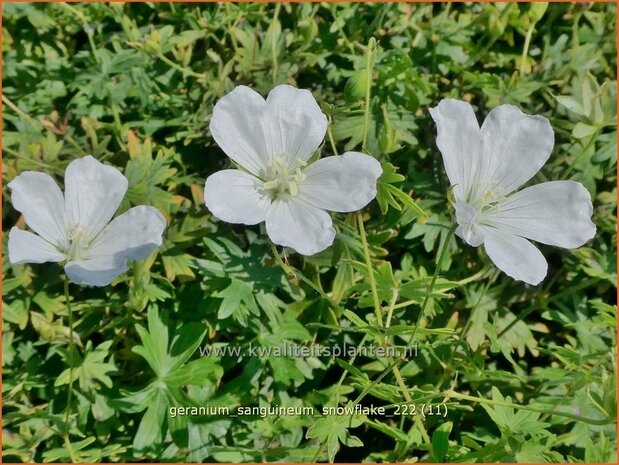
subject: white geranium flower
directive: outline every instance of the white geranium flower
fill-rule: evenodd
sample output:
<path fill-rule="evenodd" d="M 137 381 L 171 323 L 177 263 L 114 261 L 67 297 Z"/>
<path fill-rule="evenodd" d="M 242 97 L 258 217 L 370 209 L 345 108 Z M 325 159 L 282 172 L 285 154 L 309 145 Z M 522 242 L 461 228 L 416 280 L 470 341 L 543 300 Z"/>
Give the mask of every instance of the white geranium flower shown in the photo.
<path fill-rule="evenodd" d="M 12 202 L 15 209 L 21 212 L 27 224 L 36 234 L 14 227 L 10 230 L 8 244 L 10 262 L 14 264 L 51 262 L 66 262 L 64 268 L 69 279 L 76 284 L 103 286 L 110 284 L 115 277 L 127 270 L 127 260 L 145 259 L 162 241 L 162 234 L 167 222 L 157 209 L 147 206 L 133 207 L 110 222 L 124 196 L 129 183 L 120 171 L 113 167 L 104 165 L 90 155 L 70 162 L 65 172 L 65 196 L 52 177 L 44 173 L 27 171 L 19 175 L 8 184 L 12 192 Z"/>
<path fill-rule="evenodd" d="M 307 164 L 310 158 L 322 143 L 327 129 L 327 120 L 310 92 L 281 84 L 273 89 L 266 100 L 248 87 L 239 86 L 218 101 L 214 108 L 210 128 L 215 140 L 222 149 L 241 169 L 230 169 L 217 172 L 206 179 L 204 196 L 206 205 L 216 217 L 223 221 L 253 225 L 265 221 L 267 234 L 274 243 L 291 247 L 301 254 L 312 255 L 325 249 L 332 244 L 335 234 L 330 215 L 325 211 L 348 212 L 359 210 L 368 204 L 376 195 L 376 183 L 382 172 L 381 164 L 370 156 L 355 152 L 348 152 L 340 156 L 332 156 Z"/>
<path fill-rule="evenodd" d="M 458 227 L 455 233 L 473 247 L 483 244 L 488 255 L 497 267 L 513 278 L 534 285 L 542 281 L 547 273 L 547 262 L 539 250 L 527 239 L 564 248 L 578 248 L 595 235 L 596 228 L 591 219 L 593 209 L 590 194 L 582 184 L 572 181 L 552 181 L 539 184 L 514 192 L 535 175 L 548 160 L 554 145 L 554 134 L 549 122 L 545 117 L 526 115 L 512 105 L 503 105 L 491 110 L 480 129 L 473 108 L 468 103 L 448 98 L 429 110 L 438 128 L 437 144 L 442 154 L 446 171 L 453 189 Z"/>

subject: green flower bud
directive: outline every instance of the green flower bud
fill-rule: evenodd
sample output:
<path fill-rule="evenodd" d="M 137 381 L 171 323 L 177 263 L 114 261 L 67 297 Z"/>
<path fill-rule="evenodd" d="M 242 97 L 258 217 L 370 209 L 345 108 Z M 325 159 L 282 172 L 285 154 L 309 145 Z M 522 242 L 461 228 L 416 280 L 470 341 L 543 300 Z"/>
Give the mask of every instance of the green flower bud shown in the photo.
<path fill-rule="evenodd" d="M 366 94 L 368 84 L 367 73 L 364 69 L 361 71 L 356 71 L 348 80 L 345 87 L 344 92 L 345 97 L 348 102 L 356 102 L 364 98 Z"/>

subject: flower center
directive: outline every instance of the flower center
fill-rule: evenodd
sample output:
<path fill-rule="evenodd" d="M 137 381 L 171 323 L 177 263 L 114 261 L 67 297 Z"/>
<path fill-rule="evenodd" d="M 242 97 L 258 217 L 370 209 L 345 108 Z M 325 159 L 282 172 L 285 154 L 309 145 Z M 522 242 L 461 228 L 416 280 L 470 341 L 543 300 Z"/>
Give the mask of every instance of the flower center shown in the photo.
<path fill-rule="evenodd" d="M 69 244 L 67 250 L 66 249 L 67 260 L 70 261 L 78 260 L 86 258 L 86 252 L 92 241 L 89 234 L 83 229 L 78 227 L 70 233 L 69 238 Z"/>
<path fill-rule="evenodd" d="M 298 184 L 306 178 L 301 169 L 308 164 L 299 158 L 293 166 L 289 166 L 286 156 L 276 156 L 268 162 L 268 169 L 266 175 L 266 181 L 263 182 L 263 187 L 270 192 L 273 198 L 285 196 L 295 197 L 298 193 Z"/>
<path fill-rule="evenodd" d="M 484 234 L 483 226 L 491 226 L 492 215 L 500 210 L 501 206 L 506 202 L 505 198 L 497 198 L 494 193 L 489 192 L 475 202 L 458 202 L 454 203 L 458 227 L 455 233 L 470 245 L 477 247 L 483 242 Z"/>
<path fill-rule="evenodd" d="M 463 239 L 470 245 L 476 247 L 480 245 L 483 241 L 483 230 L 479 228 L 480 216 L 479 211 L 470 205 L 463 203 L 456 203 L 455 205 L 456 219 L 459 227 L 456 230 L 456 234 Z"/>

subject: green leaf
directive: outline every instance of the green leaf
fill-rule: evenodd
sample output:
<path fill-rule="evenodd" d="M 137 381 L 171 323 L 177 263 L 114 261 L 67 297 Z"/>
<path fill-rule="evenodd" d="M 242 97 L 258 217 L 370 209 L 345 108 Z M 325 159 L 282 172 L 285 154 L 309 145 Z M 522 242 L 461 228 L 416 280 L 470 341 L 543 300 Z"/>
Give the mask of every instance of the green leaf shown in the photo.
<path fill-rule="evenodd" d="M 442 424 L 437 428 L 435 430 L 432 435 L 431 446 L 431 459 L 433 462 L 442 463 L 446 458 L 449 447 L 449 435 L 451 432 L 453 424 L 452 422 L 447 422 Z"/>
<path fill-rule="evenodd" d="M 158 390 L 152 399 L 147 409 L 145 414 L 140 422 L 138 429 L 133 441 L 133 448 L 140 452 L 149 450 L 154 451 L 161 444 L 163 434 L 162 429 L 164 420 L 167 414 L 167 408 L 168 404 L 162 392 Z"/>
<path fill-rule="evenodd" d="M 167 328 L 160 318 L 158 310 L 155 305 L 151 305 L 148 310 L 148 331 L 139 325 L 135 326 L 141 340 L 142 344 L 132 348 L 135 353 L 143 357 L 149 364 L 157 376 L 163 375 L 167 367 L 168 359 L 167 353 L 169 337 Z"/>
<path fill-rule="evenodd" d="M 179 387 L 186 385 L 196 385 L 201 386 L 210 383 L 215 384 L 223 375 L 223 369 L 214 359 L 209 356 L 192 361 L 177 369 L 163 378 L 164 382 L 169 386 Z"/>
<path fill-rule="evenodd" d="M 334 462 L 335 456 L 340 448 L 340 443 L 352 447 L 361 447 L 363 444 L 360 439 L 349 434 L 349 428 L 354 428 L 362 424 L 364 420 L 358 417 L 353 417 L 349 415 L 328 415 L 317 420 L 308 430 L 306 434 L 307 438 L 315 438 L 327 444 L 327 455 L 330 462 Z"/>

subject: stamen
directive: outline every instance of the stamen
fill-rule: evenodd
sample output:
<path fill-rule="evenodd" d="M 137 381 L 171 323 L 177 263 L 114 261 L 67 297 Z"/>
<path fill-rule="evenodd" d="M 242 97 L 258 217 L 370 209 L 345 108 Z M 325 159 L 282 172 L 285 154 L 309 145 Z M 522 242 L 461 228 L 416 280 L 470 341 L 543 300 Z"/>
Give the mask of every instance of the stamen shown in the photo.
<path fill-rule="evenodd" d="M 81 259 L 86 258 L 86 252 L 91 243 L 91 239 L 88 233 L 82 229 L 78 228 L 72 232 L 69 236 L 69 243 L 66 250 L 66 253 L 68 260 L 77 260 Z"/>
<path fill-rule="evenodd" d="M 263 184 L 264 188 L 268 190 L 277 188 L 279 184 L 279 179 L 274 179 L 270 181 L 268 181 Z"/>
<path fill-rule="evenodd" d="M 298 187 L 296 183 L 297 182 L 289 182 L 289 184 L 288 186 L 290 195 L 294 197 L 295 196 L 298 194 Z"/>
<path fill-rule="evenodd" d="M 268 161 L 268 167 L 267 180 L 263 182 L 263 187 L 267 190 L 271 191 L 271 195 L 274 199 L 281 196 L 289 196 L 293 197 L 298 195 L 299 191 L 298 187 L 299 183 L 306 179 L 306 175 L 303 174 L 302 167 L 307 166 L 307 162 L 299 158 L 296 161 L 293 167 L 289 167 L 288 162 L 288 157 L 284 156 L 277 156 Z"/>

